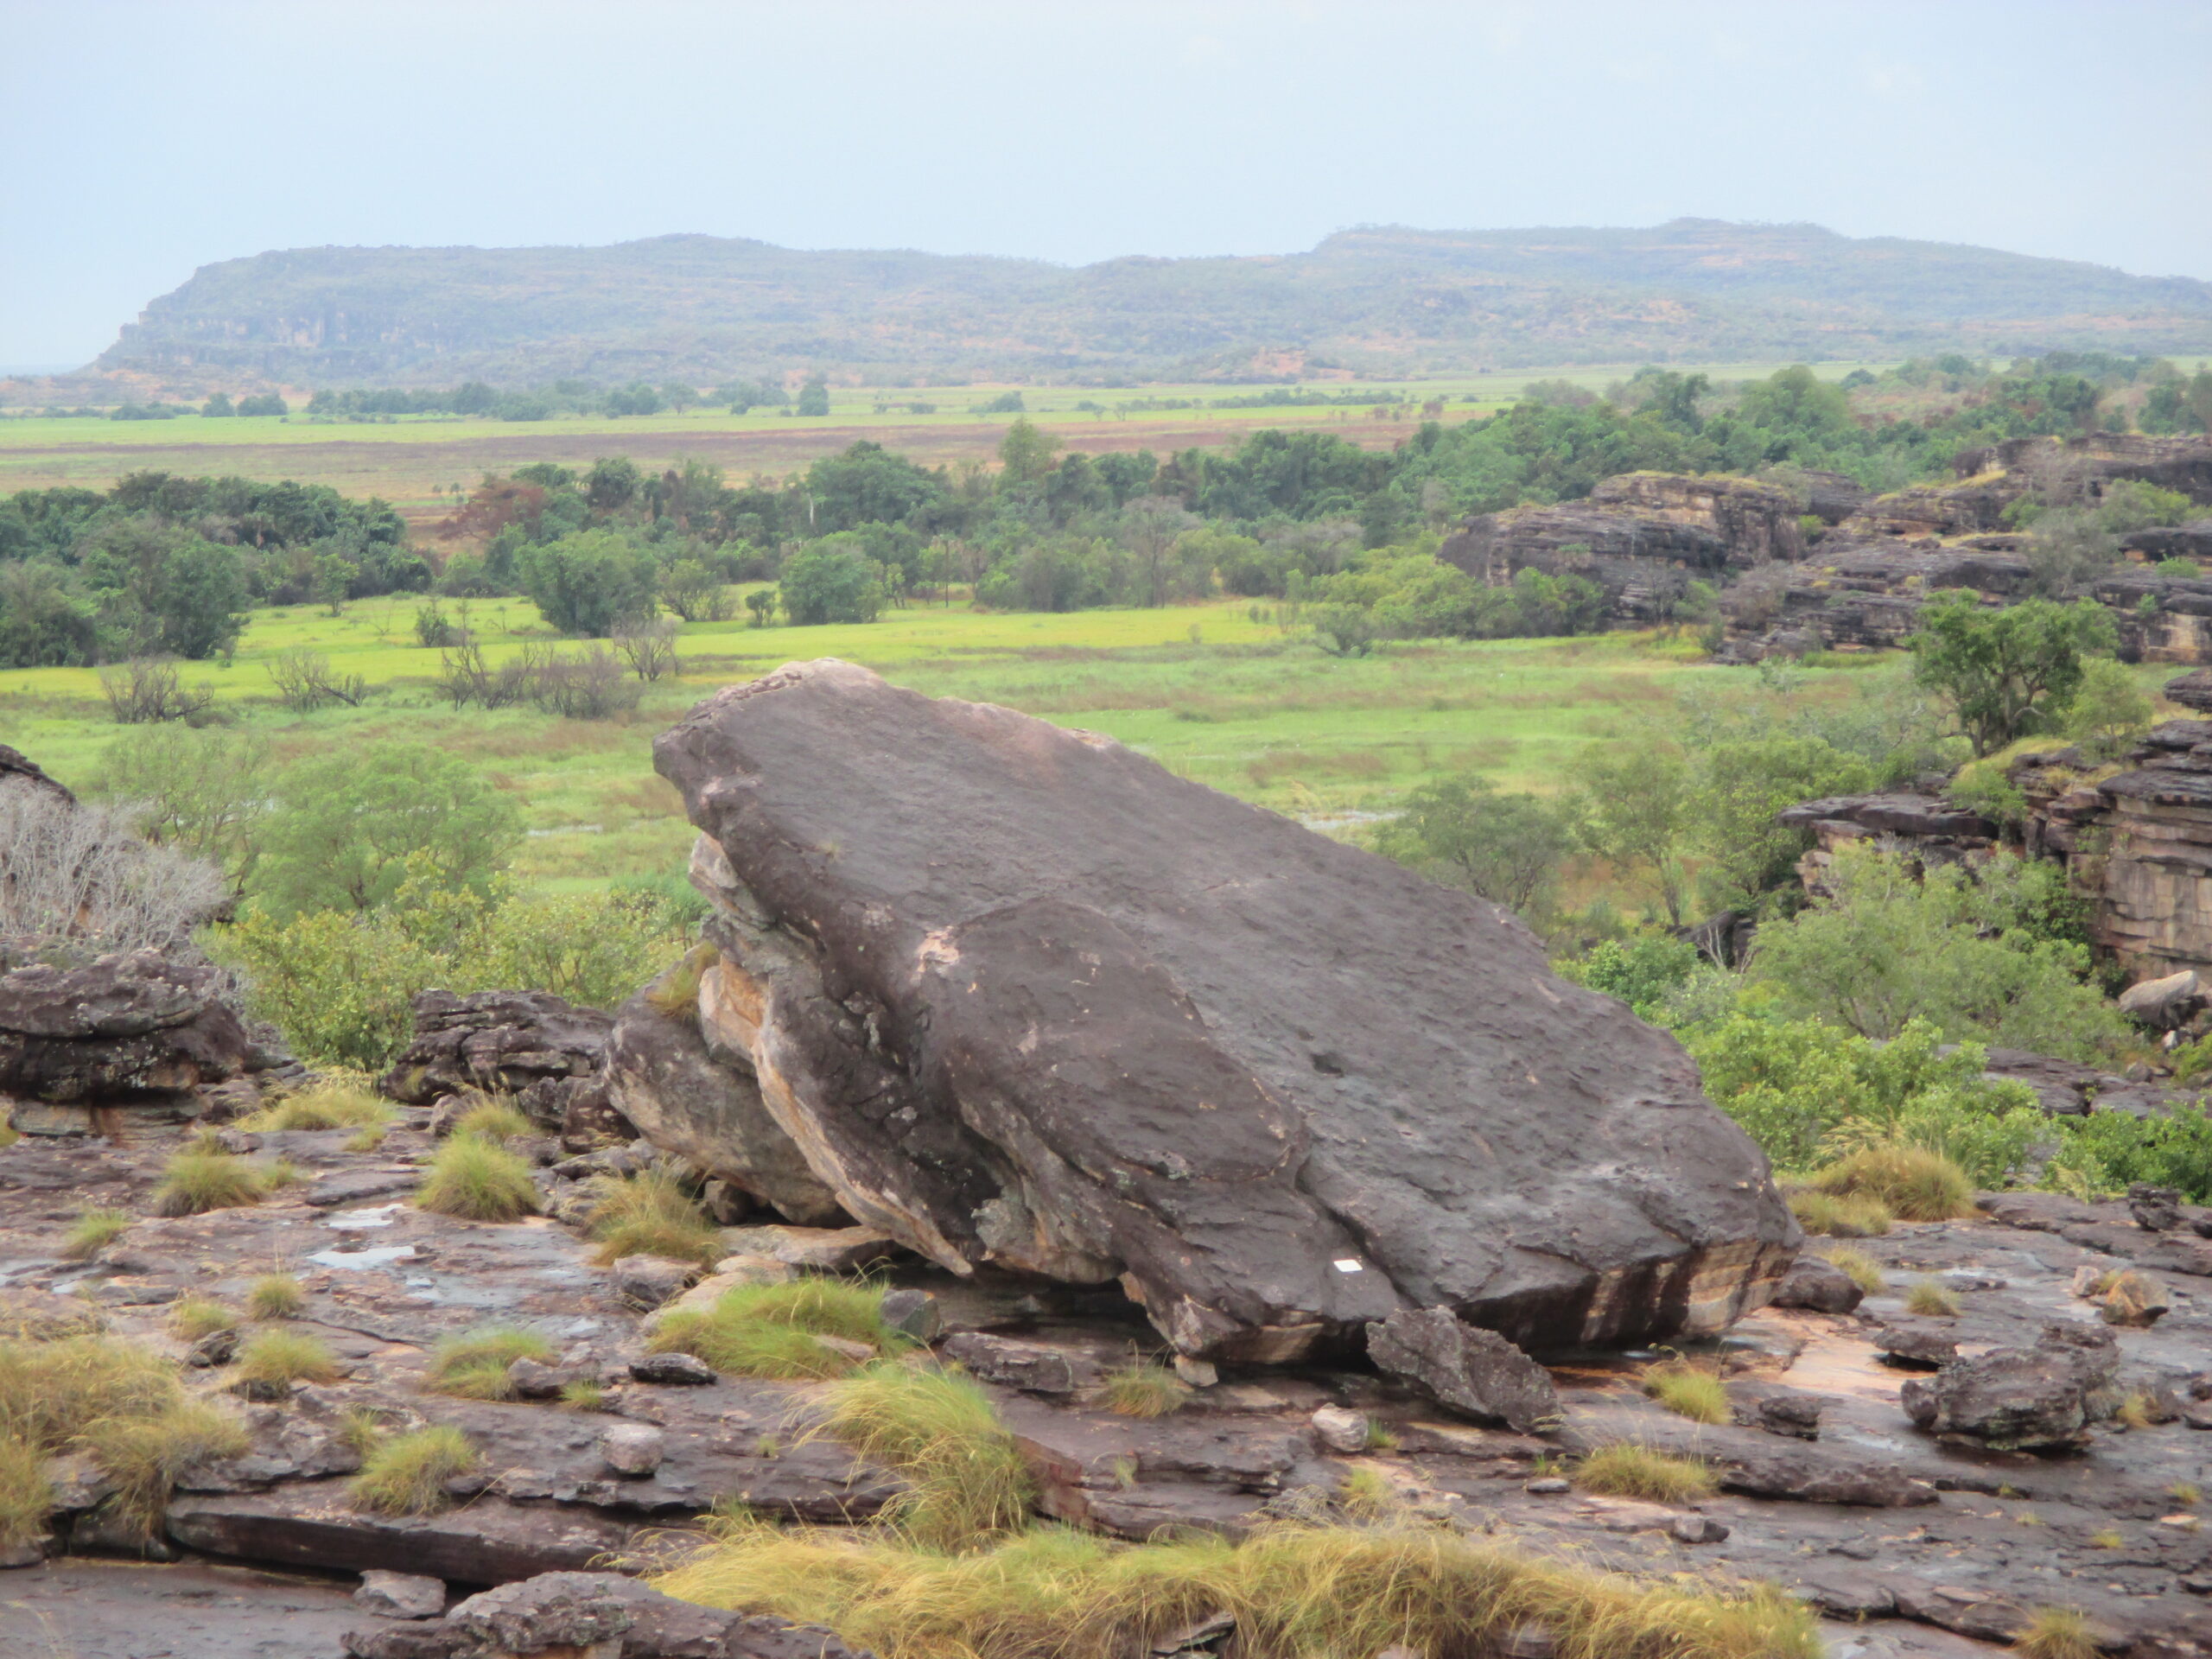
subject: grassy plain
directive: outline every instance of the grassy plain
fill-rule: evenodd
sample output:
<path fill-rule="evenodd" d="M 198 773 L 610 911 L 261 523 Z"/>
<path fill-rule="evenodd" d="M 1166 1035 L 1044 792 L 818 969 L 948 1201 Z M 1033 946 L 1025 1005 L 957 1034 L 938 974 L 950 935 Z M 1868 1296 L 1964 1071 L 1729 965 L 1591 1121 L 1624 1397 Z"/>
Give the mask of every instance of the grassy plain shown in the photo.
<path fill-rule="evenodd" d="M 104 489 L 124 472 L 152 470 L 327 484 L 353 496 L 382 495 L 418 525 L 449 512 L 454 486 L 473 487 L 481 475 L 541 461 L 585 466 L 600 455 L 625 454 L 657 467 L 691 456 L 722 467 L 733 480 L 785 475 L 864 437 L 932 465 L 991 461 L 1012 415 L 974 412 L 1007 387 L 908 389 L 832 388 L 828 417 L 698 410 L 642 417 L 564 416 L 530 423 L 422 416 L 359 422 L 311 421 L 303 416 L 127 422 L 14 414 L 0 416 L 0 493 L 65 486 Z M 1322 390 L 1402 391 L 1417 402 L 1389 411 L 1351 406 L 1162 410 L 1147 405 L 1261 394 L 1274 388 L 1213 384 L 1128 388 L 1021 387 L 1029 416 L 1073 448 L 1092 452 L 1229 446 L 1261 427 L 1324 428 L 1368 447 L 1387 448 L 1411 434 L 1423 404 L 1441 399 L 1446 421 L 1470 419 L 1513 402 L 1531 379 L 1563 378 L 1595 391 L 1634 372 L 1618 365 L 1471 376 L 1427 381 L 1329 383 Z M 1770 373 L 1779 364 L 1708 365 L 1715 378 L 1744 378 Z M 1822 377 L 1840 378 L 1859 364 L 1821 364 Z M 935 405 L 933 414 L 912 413 L 915 403 Z"/>
<path fill-rule="evenodd" d="M 257 612 L 232 663 L 187 665 L 186 683 L 206 683 L 239 729 L 264 734 L 278 762 L 385 737 L 427 742 L 467 758 L 522 803 L 531 834 L 518 874 L 555 887 L 593 887 L 621 876 L 680 872 L 690 838 L 675 791 L 652 772 L 650 740 L 709 690 L 793 660 L 830 656 L 862 663 L 928 694 L 990 701 L 1117 738 L 1185 776 L 1338 834 L 1354 835 L 1421 782 L 1465 769 L 1545 794 L 1559 789 L 1578 749 L 1667 714 L 1686 687 L 1742 683 L 1748 671 L 1705 665 L 1693 641 L 1631 633 L 1568 639 L 1395 644 L 1363 658 L 1332 658 L 1239 601 L 1147 610 L 999 614 L 916 604 L 869 625 L 753 629 L 741 622 L 685 626 L 682 677 L 648 687 L 640 708 L 613 721 L 569 721 L 529 710 L 454 710 L 434 692 L 439 654 L 415 645 L 412 599 L 358 602 L 338 619 L 310 606 Z M 73 787 L 96 785 L 104 749 L 116 736 L 93 671 L 54 669 L 0 673 L 0 740 L 22 749 Z M 365 706 L 295 715 L 276 702 L 266 667 L 277 651 L 309 644 L 377 689 Z M 469 617 L 494 660 L 551 638 L 526 600 L 480 601 Z M 1809 676 L 1812 692 L 1848 696 L 1859 669 L 1829 667 Z"/>

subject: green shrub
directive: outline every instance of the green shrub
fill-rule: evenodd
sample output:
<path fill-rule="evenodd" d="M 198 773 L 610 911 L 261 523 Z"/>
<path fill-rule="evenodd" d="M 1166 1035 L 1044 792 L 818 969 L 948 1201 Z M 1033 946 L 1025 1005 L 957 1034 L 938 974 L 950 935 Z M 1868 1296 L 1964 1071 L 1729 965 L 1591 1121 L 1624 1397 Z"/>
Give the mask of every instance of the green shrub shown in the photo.
<path fill-rule="evenodd" d="M 296 1052 L 308 1062 L 379 1071 L 391 1065 L 411 1038 L 413 996 L 441 982 L 441 960 L 385 917 L 325 910 L 283 920 L 250 906 L 235 924 L 209 933 L 210 953 L 242 971 L 247 980 L 249 1010 L 278 1027 Z"/>
<path fill-rule="evenodd" d="M 1939 1033 L 1924 1021 L 1910 1020 L 1890 1042 L 1879 1043 L 1819 1020 L 1782 1020 L 1739 1015 L 1683 1033 L 1683 1040 L 1700 1065 L 1709 1097 L 1744 1128 L 1779 1168 L 1801 1171 L 1855 1143 L 1873 1140 L 1915 1144 L 1953 1159 L 1980 1185 L 1999 1186 L 2018 1173 L 2051 1130 L 2031 1091 L 2022 1084 L 1987 1080 L 1986 1050 L 1969 1041 L 1942 1055 Z"/>
<path fill-rule="evenodd" d="M 531 1166 L 519 1156 L 489 1141 L 457 1135 L 447 1140 L 434 1155 L 428 1175 L 417 1191 L 415 1202 L 423 1209 L 468 1219 L 493 1222 L 512 1222 L 537 1211 L 538 1200 Z"/>
<path fill-rule="evenodd" d="M 2200 1103 L 2178 1107 L 2166 1116 L 2140 1118 L 2121 1111 L 2094 1111 L 2085 1116 L 2055 1119 L 2063 1138 L 2052 1161 L 2054 1174 L 2070 1177 L 2077 1185 L 2095 1192 L 2120 1192 L 2135 1182 L 2176 1187 L 2193 1204 L 2212 1203 L 2212 1117 Z"/>
<path fill-rule="evenodd" d="M 1668 934 L 1644 933 L 1625 943 L 1602 940 L 1583 957 L 1554 964 L 1560 976 L 1627 1002 L 1641 1019 L 1657 1020 L 1671 995 L 1680 990 L 1700 968 L 1702 959 L 1694 944 Z"/>
<path fill-rule="evenodd" d="M 1846 849 L 1825 874 L 1833 899 L 1790 919 L 1763 926 L 1749 973 L 1753 984 L 1766 987 L 1780 1015 L 1818 1018 L 1878 1041 L 1895 1038 L 1917 1020 L 1956 1041 L 1974 1040 L 2099 1064 L 2130 1039 L 2126 1023 L 2087 980 L 2092 965 L 2087 947 L 2052 924 L 2052 872 L 2013 858 L 1997 857 L 1971 877 L 1959 868 L 1930 869 L 1923 879 L 1905 860 L 1878 851 Z"/>

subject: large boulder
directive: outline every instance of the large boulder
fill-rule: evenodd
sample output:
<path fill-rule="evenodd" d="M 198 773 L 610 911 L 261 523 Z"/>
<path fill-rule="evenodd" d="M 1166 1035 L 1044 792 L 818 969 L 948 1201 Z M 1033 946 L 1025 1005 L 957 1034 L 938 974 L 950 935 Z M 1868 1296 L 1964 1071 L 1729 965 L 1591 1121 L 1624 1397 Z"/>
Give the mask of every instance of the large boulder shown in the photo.
<path fill-rule="evenodd" d="M 709 1053 L 757 1084 L 764 1107 L 849 1214 L 960 1274 L 986 1261 L 1074 1283 L 1121 1283 L 1181 1353 L 1281 1360 L 1408 1306 L 1443 1308 L 1536 1348 L 1713 1332 L 1767 1299 L 1800 1236 L 1756 1147 L 1705 1100 L 1682 1049 L 1612 1000 L 1554 978 L 1541 943 L 1509 912 L 1177 777 L 1110 741 L 985 705 L 925 699 L 848 664 L 798 664 L 709 698 L 656 743 L 656 760 L 706 835 L 694 875 L 715 904 L 697 1009 Z"/>
<path fill-rule="evenodd" d="M 2071 1449 L 2086 1440 L 2090 1423 L 2112 1414 L 2120 1353 L 2109 1332 L 2097 1326 L 2054 1323 L 2032 1348 L 2000 1347 L 1971 1357 L 1950 1360 L 1933 1378 L 1907 1380 L 1900 1390 L 1900 1402 L 1916 1425 L 1946 1440 L 1999 1451 L 2045 1451 Z"/>
<path fill-rule="evenodd" d="M 495 990 L 464 995 L 429 989 L 413 998 L 414 1037 L 378 1084 L 383 1092 L 401 1102 L 423 1105 L 469 1090 L 512 1093 L 532 1116 L 549 1122 L 560 1123 L 576 1085 L 587 1084 L 598 1072 L 613 1020 L 595 1009 L 580 1008 L 548 992 Z"/>
<path fill-rule="evenodd" d="M 225 976 L 213 968 L 144 949 L 98 956 L 69 966 L 33 959 L 0 973 L 0 1093 L 48 1103 L 89 1106 L 172 1096 L 238 1076 L 257 1062 L 259 1051 L 229 998 Z"/>

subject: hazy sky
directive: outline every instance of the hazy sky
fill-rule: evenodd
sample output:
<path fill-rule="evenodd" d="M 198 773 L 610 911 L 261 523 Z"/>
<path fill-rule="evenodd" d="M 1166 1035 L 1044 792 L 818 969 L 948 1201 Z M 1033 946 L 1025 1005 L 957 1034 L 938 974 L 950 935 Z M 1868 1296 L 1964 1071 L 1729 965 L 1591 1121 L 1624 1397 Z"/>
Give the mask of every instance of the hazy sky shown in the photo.
<path fill-rule="evenodd" d="M 1026 3 L 578 0 L 0 0 L 0 367 L 81 364 L 112 341 L 117 326 L 206 262 L 306 245 L 601 243 L 678 231 L 750 236 L 797 247 L 902 246 L 1086 261 L 1115 255 L 1287 251 L 1362 221 L 1445 227 L 1649 224 L 1678 215 L 1818 222 L 1845 232 L 1935 238 L 2212 279 L 2212 4 L 2206 0 L 1758 0 L 1758 3 L 1393 3 L 1391 0 L 1027 0 Z"/>

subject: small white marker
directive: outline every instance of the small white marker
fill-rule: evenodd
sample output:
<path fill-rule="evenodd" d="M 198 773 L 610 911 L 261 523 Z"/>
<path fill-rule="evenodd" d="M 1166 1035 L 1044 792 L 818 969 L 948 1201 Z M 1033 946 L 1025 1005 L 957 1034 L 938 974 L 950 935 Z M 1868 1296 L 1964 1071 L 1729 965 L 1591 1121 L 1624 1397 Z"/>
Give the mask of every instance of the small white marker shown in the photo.
<path fill-rule="evenodd" d="M 1357 1258 L 1344 1258 L 1334 1261 L 1333 1265 L 1339 1273 L 1347 1274 L 1355 1274 L 1363 1271 L 1363 1265 Z"/>

